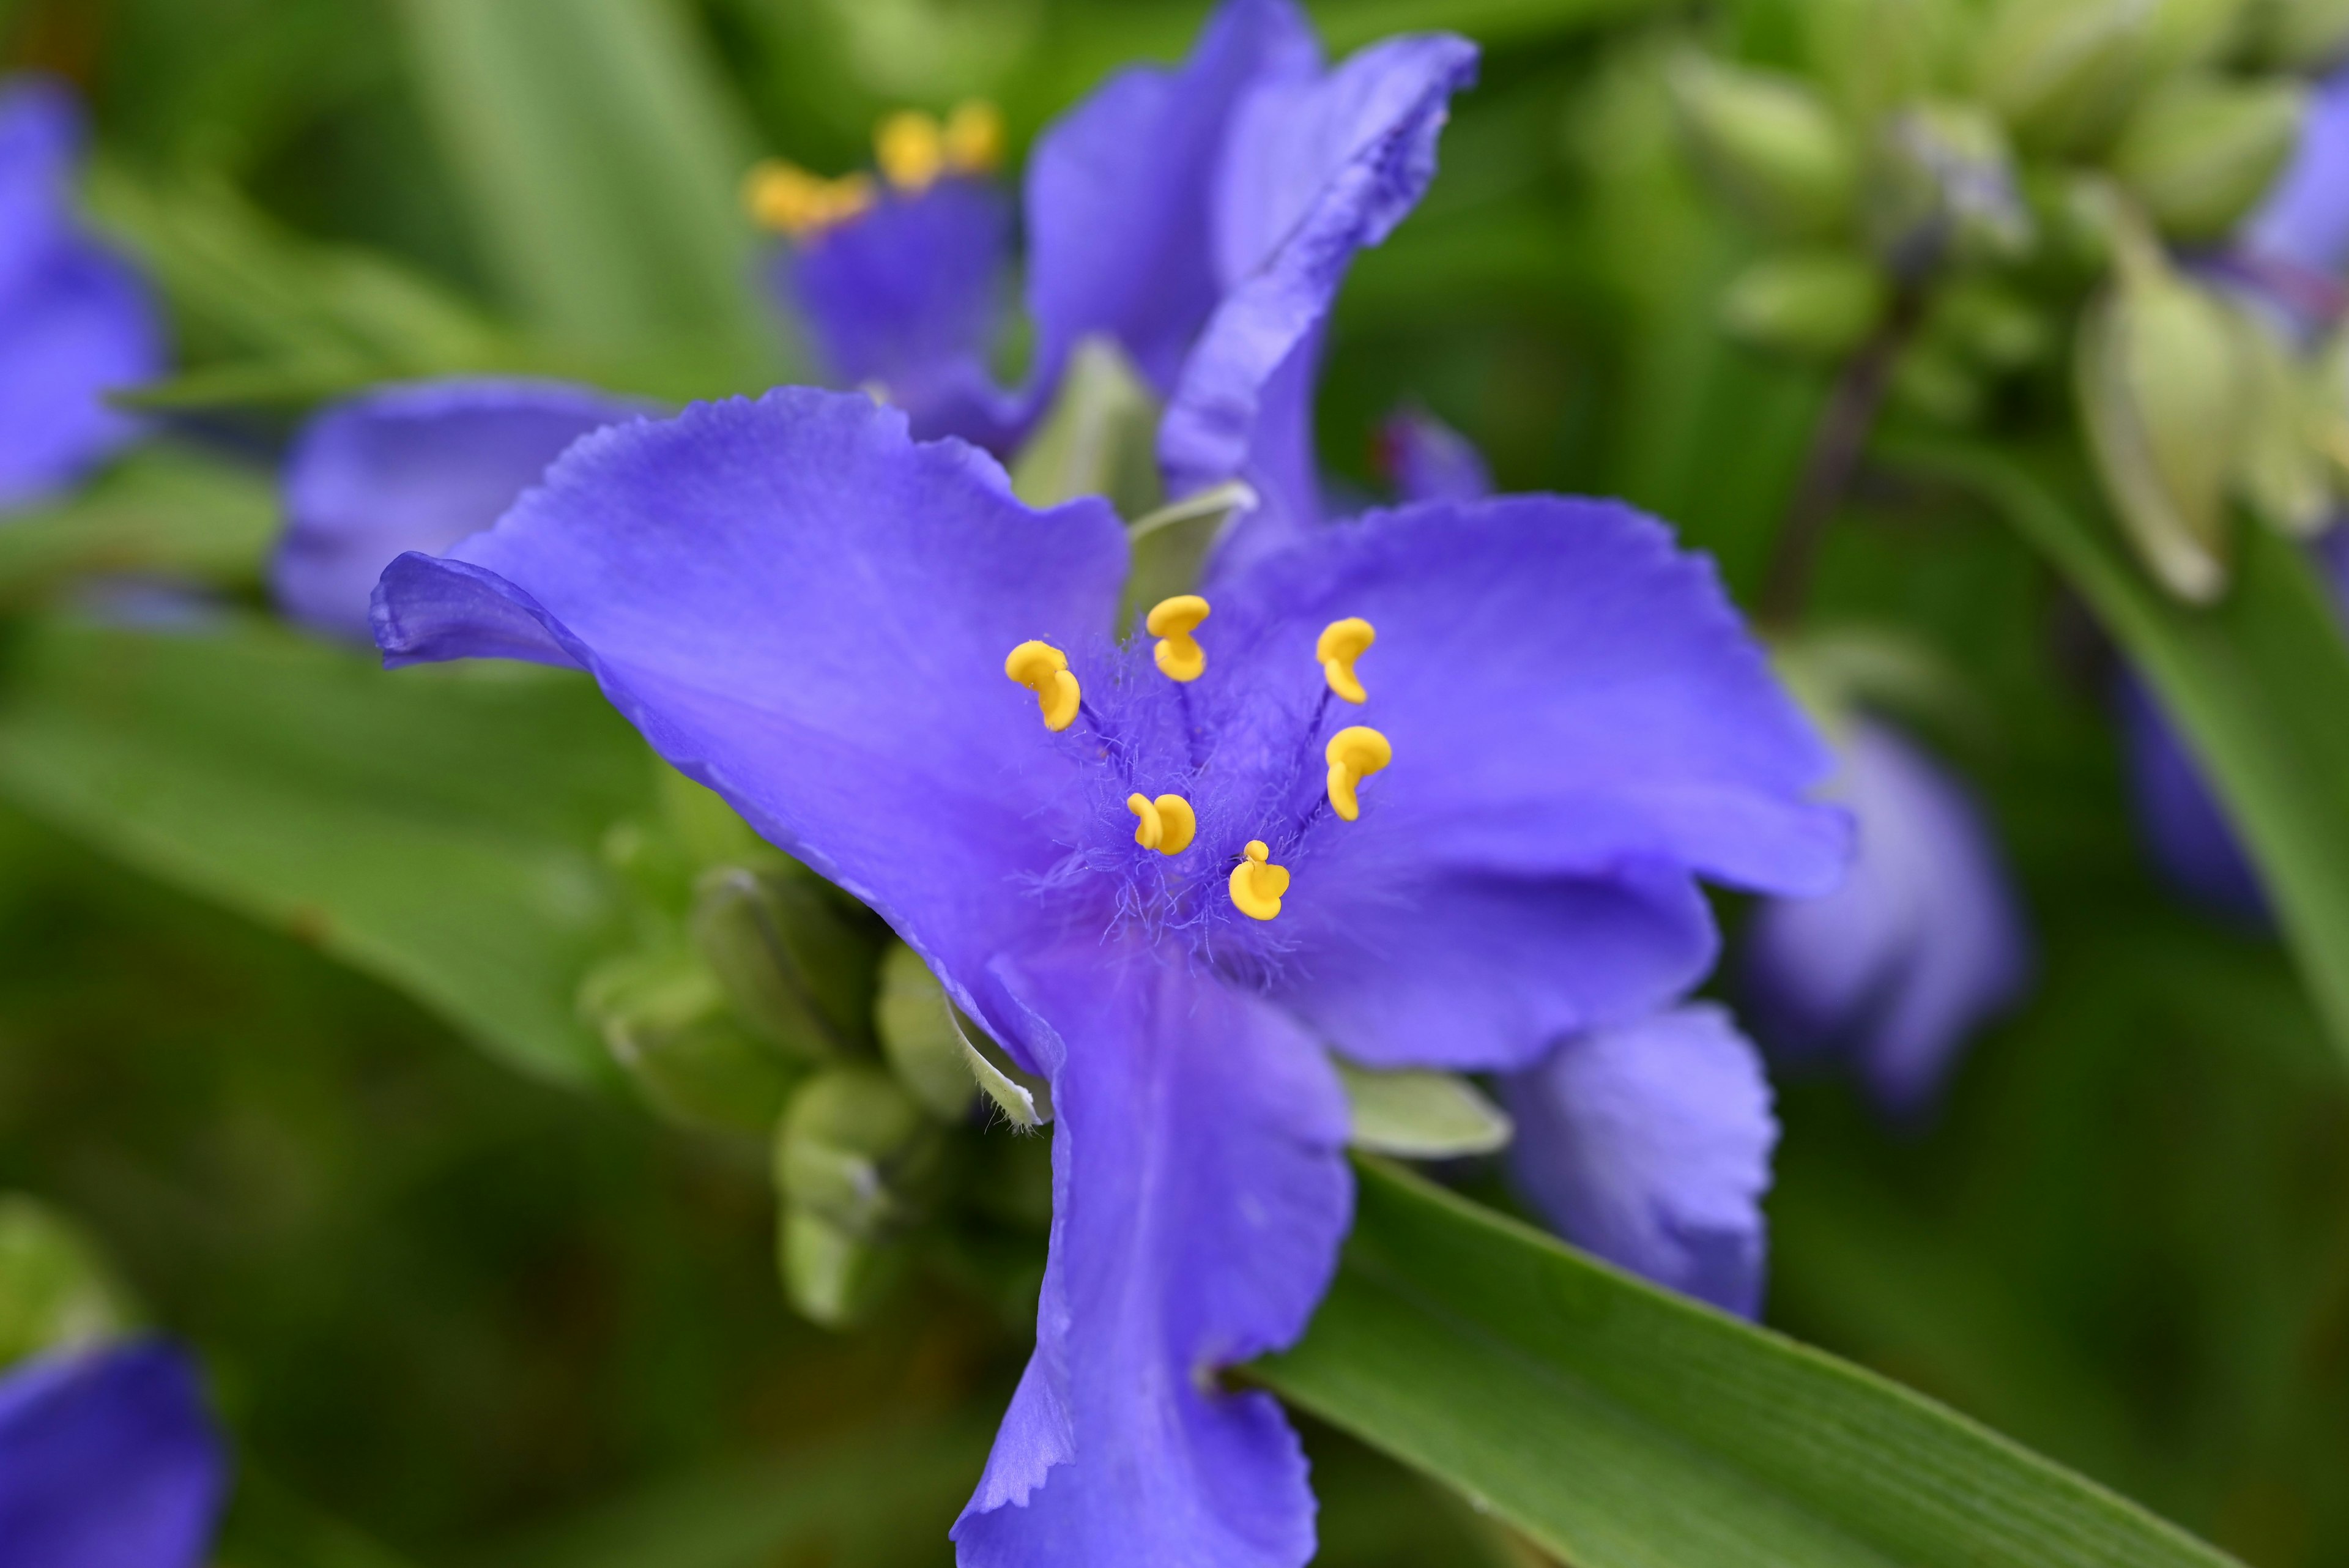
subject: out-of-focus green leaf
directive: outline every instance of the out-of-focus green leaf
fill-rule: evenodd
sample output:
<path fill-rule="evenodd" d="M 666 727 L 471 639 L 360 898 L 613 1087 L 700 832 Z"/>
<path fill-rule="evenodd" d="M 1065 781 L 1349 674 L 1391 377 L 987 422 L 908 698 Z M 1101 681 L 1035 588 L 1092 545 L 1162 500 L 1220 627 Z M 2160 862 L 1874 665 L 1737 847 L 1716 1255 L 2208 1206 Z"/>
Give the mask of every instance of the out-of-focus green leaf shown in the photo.
<path fill-rule="evenodd" d="M 233 621 L 202 631 L 159 635 L 46 620 L 23 627 L 0 674 L 0 790 L 25 808 L 153 875 L 292 933 L 421 998 L 520 1069 L 573 1082 L 609 1075 L 601 1046 L 574 1012 L 580 977 L 611 940 L 619 900 L 595 846 L 612 821 L 646 807 L 652 783 L 640 744 L 585 680 L 533 670 L 451 670 L 388 678 L 367 653 L 314 642 L 265 624 Z"/>
<path fill-rule="evenodd" d="M 2336 612 L 2299 547 L 2259 525 L 2241 526 L 2236 578 L 2222 601 L 2205 609 L 2183 605 L 2163 593 L 2127 553 L 2116 528 L 2096 526 L 2090 513 L 2019 462 L 1974 445 L 1909 441 L 1888 446 L 1885 457 L 1908 471 L 1956 483 L 1983 498 L 2050 559 L 2088 602 L 2188 738 L 2257 866 L 2309 986 L 2340 1050 L 2349 1054 L 2349 653 Z"/>
<path fill-rule="evenodd" d="M 67 576 L 92 572 L 153 572 L 227 583 L 251 582 L 278 524 L 276 496 L 266 477 L 252 467 L 176 444 L 156 443 L 139 448 L 84 491 L 57 504 L 7 521 L 0 528 L 0 604 L 20 603 Z"/>
<path fill-rule="evenodd" d="M 688 26 L 686 9 L 659 0 L 401 0 L 426 108 L 462 186 L 490 260 L 529 320 L 559 341 L 619 357 L 666 353 L 679 342 L 717 357 L 736 384 L 705 390 L 747 389 L 781 378 L 772 327 L 754 296 L 754 238 L 736 192 L 754 151 L 713 65 Z"/>
<path fill-rule="evenodd" d="M 827 1442 L 819 1452 L 745 1464 L 658 1485 L 466 1560 L 487 1568 L 750 1568 L 806 1562 L 832 1568 L 896 1568 L 899 1564 L 951 1559 L 946 1535 L 984 1464 L 990 1435 L 983 1427 L 921 1427 Z"/>
<path fill-rule="evenodd" d="M 1577 1568 L 2219 1568 L 2231 1560 L 2100 1488 L 1875 1375 L 1653 1288 L 1381 1161 L 1361 1161 L 1356 1225 L 1338 1279 L 1300 1346 L 1252 1369 L 1281 1396 L 1454 1485 Z"/>

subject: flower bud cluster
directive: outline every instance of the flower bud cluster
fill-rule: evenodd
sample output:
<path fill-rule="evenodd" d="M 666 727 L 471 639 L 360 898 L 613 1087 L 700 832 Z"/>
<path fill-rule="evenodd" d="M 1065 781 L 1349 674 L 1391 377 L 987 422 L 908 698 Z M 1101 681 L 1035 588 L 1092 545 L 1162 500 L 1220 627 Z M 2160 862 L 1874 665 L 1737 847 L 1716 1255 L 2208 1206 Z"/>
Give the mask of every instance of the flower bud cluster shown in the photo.
<path fill-rule="evenodd" d="M 1766 64 L 1691 54 L 1671 65 L 1666 83 L 1692 162 L 1761 237 L 1761 251 L 1730 279 L 1719 303 L 1724 329 L 1747 343 L 1795 357 L 1836 361 L 1873 348 L 1894 358 L 1891 396 L 1907 412 L 1945 424 L 1978 421 L 2013 376 L 2045 368 L 2064 336 L 2075 339 L 2071 381 L 2100 479 L 2130 541 L 2165 587 L 2199 602 L 2224 592 L 2232 514 L 2240 508 L 2298 535 L 2324 525 L 2345 480 L 2334 454 L 2349 449 L 2349 353 L 2230 293 L 2215 254 L 2275 181 L 2298 141 L 2307 95 L 2304 78 L 2349 55 L 2349 2 L 2326 0 L 1858 0 L 1804 9 L 1804 23 Z"/>

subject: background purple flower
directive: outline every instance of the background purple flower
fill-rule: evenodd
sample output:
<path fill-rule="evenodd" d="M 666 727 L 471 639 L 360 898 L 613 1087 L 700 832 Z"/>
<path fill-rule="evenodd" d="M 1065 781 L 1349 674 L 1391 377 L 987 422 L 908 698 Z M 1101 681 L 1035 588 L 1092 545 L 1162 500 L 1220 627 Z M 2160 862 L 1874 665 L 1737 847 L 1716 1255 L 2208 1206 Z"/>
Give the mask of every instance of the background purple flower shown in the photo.
<path fill-rule="evenodd" d="M 1760 1201 L 1770 1185 L 1770 1157 L 1778 1136 L 1760 1056 L 1718 1005 L 1691 1005 L 1568 1040 L 1542 1066 L 1506 1080 L 1506 1103 L 1518 1126 L 1510 1167 L 1532 1202 L 1568 1241 L 1647 1278 L 1748 1317 L 1760 1310 L 1767 1235 Z"/>
<path fill-rule="evenodd" d="M 2239 234 L 2237 246 L 2256 261 L 2278 263 L 2310 273 L 2335 275 L 2349 258 L 2349 71 L 2341 71 L 2321 83 L 2310 96 L 2298 146 L 2287 168 Z"/>
<path fill-rule="evenodd" d="M 1294 1341 L 1330 1276 L 1350 1210 L 1344 1105 L 1322 1041 L 1368 1064 L 1523 1070 L 1570 1036 L 1647 1017 L 1706 971 L 1717 943 L 1696 876 L 1784 893 L 1822 891 L 1841 870 L 1847 825 L 1805 795 L 1827 762 L 1702 563 L 1678 554 L 1662 527 L 1620 505 L 1533 497 L 1380 513 L 1226 573 L 1206 627 L 1206 674 L 1179 688 L 1156 671 L 1147 644 L 1109 641 L 1126 563 L 1123 527 L 1098 499 L 1032 513 L 989 459 L 962 443 L 915 444 L 903 415 L 858 397 L 792 389 L 590 436 L 496 526 L 440 557 L 402 556 L 378 590 L 377 629 L 390 663 L 492 654 L 581 666 L 674 765 L 716 790 L 771 841 L 871 904 L 931 965 L 951 995 L 1052 1087 L 1056 1202 L 1036 1354 L 957 1538 L 966 1564 L 1059 1565 L 1129 1560 L 1141 1540 L 1164 1562 L 1294 1565 L 1311 1552 L 1311 1503 L 1295 1442 L 1269 1398 L 1219 1389 L 1215 1369 Z M 1325 805 L 1321 738 L 1359 717 L 1392 739 L 1397 761 L 1366 785 L 1360 821 L 1340 822 Z M 1004 679 L 1005 654 L 1031 638 L 1067 650 L 1085 706 L 1065 734 L 1044 730 L 1034 697 Z M 1325 626 L 1353 614 L 1378 628 L 1367 707 L 1334 715 L 1314 648 Z M 1244 918 L 1226 888 L 1251 838 L 1294 878 L 1275 919 Z M 1197 838 L 1174 858 L 1137 845 L 1129 795 L 1188 799 Z"/>
<path fill-rule="evenodd" d="M 1375 451 L 1380 470 L 1402 501 L 1473 500 L 1493 493 L 1491 471 L 1481 452 L 1466 438 L 1434 416 L 1419 410 L 1405 410 L 1391 416 L 1380 429 Z"/>
<path fill-rule="evenodd" d="M 492 524 L 572 441 L 595 429 L 645 414 L 646 406 L 584 388 L 549 382 L 462 379 L 379 389 L 326 408 L 305 426 L 288 459 L 281 483 L 287 522 L 271 568 L 278 604 L 291 618 L 331 635 L 369 639 L 368 607 L 376 582 L 389 561 L 410 550 L 434 554 Z"/>
<path fill-rule="evenodd" d="M 124 260 L 88 234 L 73 210 L 73 180 L 85 132 L 78 108 L 64 88 L 43 78 L 18 77 L 0 82 L 0 513 L 26 506 L 69 487 L 138 431 L 137 422 L 106 406 L 106 393 L 153 379 L 165 364 L 164 332 L 143 282 Z"/>
<path fill-rule="evenodd" d="M 58 1352 L 18 1366 L 0 1378 L 0 1560 L 14 1568 L 198 1568 L 208 1560 L 211 1539 L 227 1489 L 228 1463 L 222 1441 L 205 1409 L 195 1371 L 184 1356 L 167 1345 L 148 1342 L 99 1350 Z"/>
<path fill-rule="evenodd" d="M 2029 974 L 2029 950 L 2021 909 L 1993 835 L 1962 785 L 1882 723 L 1858 719 L 1843 746 L 1838 792 L 1857 820 L 1857 853 L 1847 881 L 1824 898 L 1765 899 L 1754 912 L 1745 937 L 1741 976 L 1755 1031 L 1775 1054 L 1793 1062 L 1836 1054 L 1850 1061 L 1879 1104 L 1894 1115 L 1914 1115 L 1933 1101 L 1970 1033 L 2018 998 Z"/>

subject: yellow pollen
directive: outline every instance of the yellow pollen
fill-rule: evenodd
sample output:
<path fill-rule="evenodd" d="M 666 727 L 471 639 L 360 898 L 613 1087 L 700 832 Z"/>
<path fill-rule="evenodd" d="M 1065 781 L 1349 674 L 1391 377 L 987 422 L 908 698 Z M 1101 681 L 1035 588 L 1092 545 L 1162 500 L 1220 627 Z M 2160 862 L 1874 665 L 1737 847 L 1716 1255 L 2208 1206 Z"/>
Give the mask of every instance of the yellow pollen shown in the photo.
<path fill-rule="evenodd" d="M 1206 651 L 1191 634 L 1211 614 L 1207 600 L 1197 595 L 1181 595 L 1163 600 L 1150 611 L 1144 622 L 1147 632 L 1160 639 L 1153 651 L 1158 670 L 1171 680 L 1184 683 L 1197 680 L 1206 668 Z"/>
<path fill-rule="evenodd" d="M 1283 898 L 1291 880 L 1288 869 L 1268 863 L 1269 847 L 1261 840 L 1251 840 L 1246 846 L 1244 860 L 1230 873 L 1229 890 L 1233 904 L 1245 915 L 1260 921 L 1268 921 L 1279 914 Z"/>
<path fill-rule="evenodd" d="M 1363 780 L 1387 767 L 1393 757 L 1391 743 L 1379 731 L 1364 726 L 1349 726 L 1331 738 L 1324 750 L 1329 767 L 1327 781 L 1329 800 L 1340 817 L 1350 822 L 1359 819 L 1358 786 Z"/>
<path fill-rule="evenodd" d="M 929 188 L 946 169 L 947 156 L 944 132 L 935 117 L 918 110 L 907 110 L 890 115 L 880 123 L 875 131 L 875 159 L 887 182 L 901 191 L 916 194 Z"/>
<path fill-rule="evenodd" d="M 1137 792 L 1128 797 L 1127 807 L 1139 819 L 1134 840 L 1140 846 L 1171 857 L 1181 853 L 1191 845 L 1196 831 L 1195 815 L 1190 804 L 1181 795 L 1163 794 L 1154 800 Z"/>
<path fill-rule="evenodd" d="M 1330 690 L 1345 701 L 1359 705 L 1364 703 L 1368 696 L 1352 666 L 1372 646 L 1376 635 L 1371 624 L 1359 618 L 1348 618 L 1330 623 L 1320 635 L 1316 644 L 1316 658 L 1320 661 Z"/>
<path fill-rule="evenodd" d="M 994 103 L 973 99 L 957 106 L 947 118 L 943 131 L 943 145 L 946 165 L 956 173 L 982 174 L 994 171 L 1002 162 L 1005 137 L 1002 119 Z"/>
<path fill-rule="evenodd" d="M 1055 733 L 1068 729 L 1079 711 L 1081 690 L 1077 678 L 1070 672 L 1064 652 L 1040 640 L 1028 640 L 1017 646 L 1007 658 L 1004 668 L 1007 677 L 1036 692 L 1046 728 Z"/>
<path fill-rule="evenodd" d="M 860 172 L 828 181 L 782 160 L 767 160 L 755 166 L 745 178 L 742 202 L 755 223 L 796 239 L 812 238 L 862 213 L 872 205 L 874 192 L 870 177 Z"/>

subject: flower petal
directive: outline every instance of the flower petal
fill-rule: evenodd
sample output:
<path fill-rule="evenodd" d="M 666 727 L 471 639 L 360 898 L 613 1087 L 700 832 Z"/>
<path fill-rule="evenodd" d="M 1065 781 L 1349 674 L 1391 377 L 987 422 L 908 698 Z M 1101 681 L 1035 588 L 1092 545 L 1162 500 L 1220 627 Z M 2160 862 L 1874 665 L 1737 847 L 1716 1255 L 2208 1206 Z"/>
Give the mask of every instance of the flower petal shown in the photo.
<path fill-rule="evenodd" d="M 309 421 L 296 441 L 282 481 L 288 524 L 273 565 L 273 579 L 279 602 L 289 616 L 321 631 L 365 639 L 369 636 L 369 599 L 385 566 L 408 550 L 437 556 L 468 535 L 491 526 L 574 441 L 595 429 L 647 414 L 646 406 L 585 388 L 543 381 L 461 379 L 380 389 L 332 406 Z"/>
<path fill-rule="evenodd" d="M 471 656 L 531 657 L 592 670 L 612 701 L 671 763 L 726 797 L 762 835 L 873 906 L 956 987 L 1022 936 L 1023 909 L 1046 919 L 1043 901 L 1006 895 L 1049 870 L 1061 851 L 1039 807 L 1084 759 L 1085 741 L 1044 731 L 1034 696 L 1004 679 L 1005 654 L 1029 638 L 1081 649 L 1106 638 L 1125 566 L 1123 527 L 1098 499 L 1037 514 L 1017 501 L 994 461 L 961 442 L 914 443 L 904 415 L 856 395 L 788 389 L 603 431 L 575 445 L 498 525 L 439 559 L 409 554 L 392 565 L 377 594 L 377 635 L 390 665 Z"/>
<path fill-rule="evenodd" d="M 70 182 L 87 134 L 79 104 L 64 83 L 38 75 L 18 75 L 0 83 L 0 298 L 14 293 L 43 262 L 52 248 L 73 233 Z"/>
<path fill-rule="evenodd" d="M 1247 91 L 1262 81 L 1309 79 L 1319 67 L 1319 46 L 1292 0 L 1226 0 L 1180 69 L 1137 68 L 1115 77 L 1047 131 L 1030 155 L 1025 195 L 1030 254 L 1027 301 L 1039 335 L 1039 383 L 1049 386 L 1078 340 L 1090 333 L 1112 336 L 1162 395 L 1174 389 L 1184 355 L 1216 305 L 1224 281 L 1216 273 L 1216 193 L 1232 114 Z"/>
<path fill-rule="evenodd" d="M 1314 642 L 1330 621 L 1358 615 L 1375 627 L 1378 641 L 1359 667 L 1370 701 L 1342 722 L 1372 724 L 1392 741 L 1396 760 L 1370 787 L 1362 822 L 1349 826 L 1365 858 L 1524 877 L 1604 875 L 1634 861 L 1671 864 L 1740 887 L 1776 892 L 1823 892 L 1839 878 L 1848 845 L 1844 814 L 1806 799 L 1831 770 L 1832 757 L 1775 680 L 1705 558 L 1679 552 L 1662 525 L 1620 504 L 1530 495 L 1407 508 L 1331 528 L 1231 579 L 1216 603 L 1232 661 L 1249 660 L 1248 680 L 1319 684 Z"/>
<path fill-rule="evenodd" d="M 2251 927 L 2269 927 L 2273 920 L 2262 885 L 2240 840 L 2202 774 L 2141 680 L 2131 674 L 2122 680 L 2118 700 L 2129 788 L 2138 833 L 2158 868 L 2178 890 L 2213 912 Z"/>
<path fill-rule="evenodd" d="M 1250 479 L 1266 501 L 1218 545 L 1226 566 L 1276 545 L 1321 515 L 1310 469 L 1299 476 L 1295 453 L 1310 452 L 1311 400 L 1320 331 L 1355 253 L 1382 242 L 1419 200 L 1434 176 L 1436 142 L 1454 93 L 1472 84 L 1478 58 L 1474 45 L 1448 35 L 1397 37 L 1362 51 L 1319 79 L 1288 77 L 1259 81 L 1239 109 L 1228 141 L 1216 212 L 1216 269 L 1225 295 L 1188 358 L 1162 426 L 1160 450 L 1170 493 L 1181 495 L 1237 476 Z"/>
<path fill-rule="evenodd" d="M 2349 187 L 2349 69 L 2329 76 L 2311 95 L 2294 157 L 2241 230 L 2245 248 L 2255 256 L 2274 259 L 2321 275 L 2336 273 L 2349 258 L 2349 200 L 2344 200 L 2344 187 Z"/>
<path fill-rule="evenodd" d="M 1313 1555 L 1313 1503 L 1299 1444 L 1269 1395 L 1219 1387 L 1218 1370 L 1296 1341 L 1327 1286 L 1351 1213 L 1344 1094 L 1318 1044 L 1275 1009 L 1139 949 L 1108 950 L 1091 943 L 998 974 L 1025 1007 L 1030 1053 L 1049 1067 L 1055 1107 L 1053 1247 L 1040 1320 L 1038 1348 L 980 1489 L 954 1531 L 963 1568 L 1088 1568 L 1112 1563 L 1152 1568 L 1295 1568 Z"/>
<path fill-rule="evenodd" d="M 1508 1079 L 1506 1096 L 1518 1129 L 1511 1158 L 1518 1182 L 1568 1241 L 1659 1283 L 1750 1318 L 1760 1309 L 1766 1247 L 1761 1199 L 1771 1183 L 1770 1158 L 1777 1138 L 1771 1093 L 1757 1054 L 1721 1007 L 1697 1004 L 1660 1013 L 1643 1022 L 1569 1040 L 1540 1068 Z"/>
<path fill-rule="evenodd" d="M 836 381 L 844 386 L 879 385 L 909 416 L 919 439 L 957 435 L 1000 452 L 1015 439 L 1021 422 L 1017 400 L 996 388 L 988 371 L 988 351 L 1004 319 L 1012 234 L 1012 215 L 1002 193 L 982 180 L 953 176 L 916 193 L 887 192 L 864 213 L 807 236 L 780 254 L 776 273 Z"/>
<path fill-rule="evenodd" d="M 1766 1043 L 1789 1053 L 1848 1052 L 1881 1104 L 1899 1115 L 1920 1110 L 1933 1097 L 1969 1034 L 2021 992 L 2030 965 L 2021 913 L 1993 837 L 1963 787 L 1883 725 L 1862 722 L 1846 747 L 1846 791 L 1859 827 L 1857 853 L 1847 883 L 1824 898 L 1771 900 L 1754 913 L 1744 963 L 1757 1027 Z"/>
<path fill-rule="evenodd" d="M 162 328 L 153 301 L 139 275 L 111 251 L 77 234 L 66 234 L 32 263 L 0 302 L 0 513 L 68 487 L 140 430 L 140 421 L 106 405 L 105 394 L 154 379 L 166 362 Z"/>
<path fill-rule="evenodd" d="M 148 1343 L 94 1352 L 63 1352 L 21 1365 L 0 1381 L 0 1539 L 9 1563 L 55 1568 L 197 1568 L 206 1558 L 227 1482 L 227 1461 L 187 1359 L 168 1346 Z"/>

